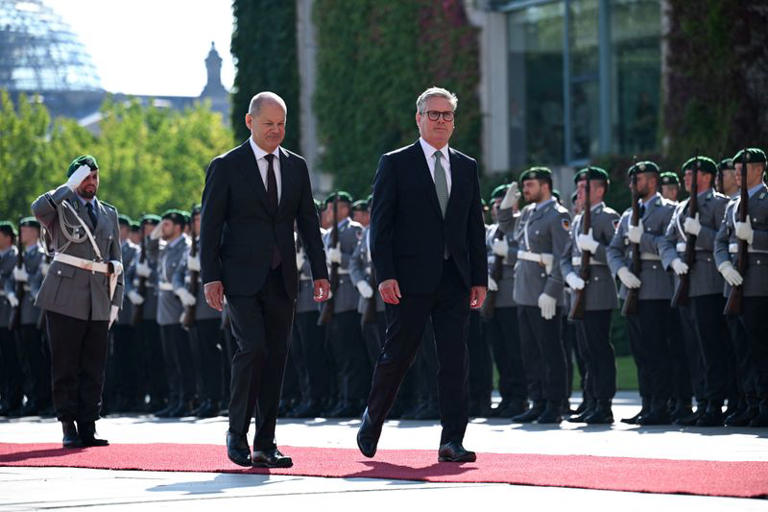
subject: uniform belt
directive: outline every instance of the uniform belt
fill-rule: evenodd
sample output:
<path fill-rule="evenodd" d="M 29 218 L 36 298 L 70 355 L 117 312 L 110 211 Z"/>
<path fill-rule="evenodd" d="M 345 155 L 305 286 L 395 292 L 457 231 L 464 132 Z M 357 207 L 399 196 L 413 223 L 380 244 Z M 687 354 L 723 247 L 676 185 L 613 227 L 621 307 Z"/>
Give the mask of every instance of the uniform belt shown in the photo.
<path fill-rule="evenodd" d="M 300 280 L 303 281 L 311 280 L 311 277 L 307 276 L 303 274 L 300 274 Z"/>
<path fill-rule="evenodd" d="M 749 253 L 768 254 L 768 251 L 764 250 L 757 250 L 748 245 L 747 250 L 748 254 Z M 729 253 L 734 254 L 738 253 L 738 243 L 730 243 L 729 246 Z"/>
<path fill-rule="evenodd" d="M 76 267 L 94 273 L 98 272 L 106 275 L 109 279 L 109 290 L 110 302 L 112 299 L 116 289 L 118 274 L 110 272 L 110 266 L 106 263 L 89 260 L 64 253 L 56 253 L 53 258 L 53 261 L 57 261 L 61 263 Z"/>
<path fill-rule="evenodd" d="M 0 297 L 4 297 L 6 296 L 6 292 L 4 290 L 0 290 Z"/>
<path fill-rule="evenodd" d="M 686 242 L 678 242 L 676 245 L 676 251 L 679 253 L 684 253 L 686 250 Z M 703 252 L 711 252 L 706 249 L 696 248 L 696 251 Z"/>
<path fill-rule="evenodd" d="M 162 291 L 173 291 L 174 289 L 173 284 L 169 282 L 159 282 L 158 285 L 158 289 Z"/>
<path fill-rule="evenodd" d="M 640 257 L 641 260 L 646 261 L 661 261 L 661 257 L 657 254 L 645 252 L 641 252 Z"/>
<path fill-rule="evenodd" d="M 528 261 L 535 262 L 545 267 L 547 274 L 551 272 L 553 261 L 553 255 L 545 253 L 538 253 L 520 250 L 518 250 L 517 255 L 518 260 L 523 260 Z"/>
<path fill-rule="evenodd" d="M 350 273 L 351 272 L 347 269 L 339 268 L 337 269 L 338 275 L 346 275 Z"/>
<path fill-rule="evenodd" d="M 571 262 L 572 266 L 580 266 L 581 264 L 582 258 L 577 256 L 578 257 L 573 257 L 571 258 Z M 591 259 L 590 262 L 590 266 L 604 266 L 607 264 L 602 262 Z"/>

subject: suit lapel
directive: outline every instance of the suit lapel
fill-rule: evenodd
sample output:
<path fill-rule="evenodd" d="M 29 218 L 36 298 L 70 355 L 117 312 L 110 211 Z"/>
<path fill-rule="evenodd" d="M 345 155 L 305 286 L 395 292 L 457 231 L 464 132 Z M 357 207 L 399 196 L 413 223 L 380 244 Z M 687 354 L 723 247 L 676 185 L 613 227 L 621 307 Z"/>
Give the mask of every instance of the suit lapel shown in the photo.
<path fill-rule="evenodd" d="M 283 148 L 280 148 L 279 159 L 280 163 L 281 187 L 280 186 L 281 193 L 278 206 L 278 213 L 283 213 L 289 202 L 287 200 L 289 196 L 297 188 L 294 182 L 294 174 L 289 156 Z"/>
<path fill-rule="evenodd" d="M 261 178 L 260 173 L 255 156 L 248 140 L 247 140 L 239 147 L 240 157 L 242 164 L 238 169 L 244 181 L 249 184 L 256 194 L 261 200 L 262 204 L 266 207 L 266 188 Z"/>
<path fill-rule="evenodd" d="M 412 147 L 413 156 L 416 163 L 421 169 L 415 173 L 418 178 L 426 182 L 429 187 L 430 192 L 428 194 L 430 201 L 438 214 L 442 217 L 442 214 L 437 196 L 434 180 L 432 178 L 426 158 L 426 157 L 418 139 Z"/>

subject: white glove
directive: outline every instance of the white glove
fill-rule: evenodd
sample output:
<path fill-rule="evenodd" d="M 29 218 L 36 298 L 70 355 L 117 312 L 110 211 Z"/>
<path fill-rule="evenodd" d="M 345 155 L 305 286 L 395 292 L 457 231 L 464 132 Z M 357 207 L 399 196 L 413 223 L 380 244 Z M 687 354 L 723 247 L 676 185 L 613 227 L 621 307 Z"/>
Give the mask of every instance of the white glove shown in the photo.
<path fill-rule="evenodd" d="M 687 217 L 684 222 L 684 229 L 686 233 L 696 236 L 700 233 L 701 229 L 700 216 L 698 212 L 697 212 L 694 218 Z"/>
<path fill-rule="evenodd" d="M 143 263 L 139 262 L 136 267 L 136 273 L 139 277 L 148 278 L 151 276 L 152 271 L 148 263 L 146 261 Z"/>
<path fill-rule="evenodd" d="M 566 276 L 566 281 L 570 288 L 574 290 L 582 290 L 585 286 L 585 281 L 574 272 L 569 272 Z"/>
<path fill-rule="evenodd" d="M 160 238 L 162 234 L 162 223 L 158 223 L 152 231 L 148 237 L 152 240 L 156 240 Z"/>
<path fill-rule="evenodd" d="M 634 274 L 626 267 L 621 267 L 618 272 L 618 276 L 620 280 L 626 287 L 632 289 L 641 287 L 641 282 L 639 278 Z"/>
<path fill-rule="evenodd" d="M 144 303 L 145 298 L 141 296 L 137 291 L 133 290 L 132 290 L 127 293 L 127 296 L 130 301 L 134 306 L 138 306 Z"/>
<path fill-rule="evenodd" d="M 726 260 L 718 266 L 718 270 L 723 276 L 726 282 L 727 282 L 732 286 L 740 286 L 743 282 L 743 278 L 736 268 L 735 268 L 731 262 Z"/>
<path fill-rule="evenodd" d="M 627 236 L 631 243 L 639 244 L 643 233 L 643 226 L 642 219 L 639 219 L 638 226 L 634 226 L 629 223 L 628 229 Z"/>
<path fill-rule="evenodd" d="M 114 270 L 114 274 L 119 275 L 123 273 L 123 266 L 121 262 L 117 260 L 109 260 L 112 265 Z"/>
<path fill-rule="evenodd" d="M 591 227 L 586 235 L 582 233 L 577 236 L 577 245 L 580 251 L 585 252 L 589 252 L 595 254 L 599 245 L 599 243 L 595 240 L 593 236 L 593 231 Z"/>
<path fill-rule="evenodd" d="M 8 294 L 7 293 L 6 297 L 11 307 L 11 308 L 15 308 L 19 305 L 19 301 L 15 294 L 15 293 L 12 292 Z"/>
<path fill-rule="evenodd" d="M 543 292 L 538 298 L 538 306 L 541 311 L 541 316 L 546 320 L 550 320 L 555 316 L 556 310 L 556 299 L 550 296 Z"/>
<path fill-rule="evenodd" d="M 504 239 L 499 240 L 494 240 L 492 246 L 492 251 L 494 255 L 504 258 L 508 257 L 509 247 L 508 242 Z"/>
<path fill-rule="evenodd" d="M 41 262 L 40 268 L 42 276 L 44 277 L 47 275 L 50 265 L 50 264 L 43 262 L 42 264 Z"/>
<path fill-rule="evenodd" d="M 735 222 L 735 233 L 736 237 L 742 240 L 747 241 L 750 246 L 753 242 L 754 232 L 751 225 L 751 221 L 749 217 L 747 217 L 745 222 Z"/>
<path fill-rule="evenodd" d="M 188 255 L 187 260 L 187 269 L 191 272 L 200 272 L 201 268 L 199 256 L 194 256 Z"/>
<path fill-rule="evenodd" d="M 111 327 L 117 318 L 118 316 L 119 311 L 119 307 L 115 305 L 112 305 L 110 311 L 109 321 L 108 328 L 112 328 Z"/>
<path fill-rule="evenodd" d="M 361 280 L 356 283 L 356 287 L 360 294 L 363 298 L 368 299 L 372 297 L 374 292 L 372 288 L 369 283 L 364 280 Z"/>
<path fill-rule="evenodd" d="M 513 182 L 508 188 L 503 199 L 499 207 L 501 209 L 506 209 L 514 207 L 518 205 L 521 195 L 519 191 L 517 182 Z"/>
<path fill-rule="evenodd" d="M 304 251 L 302 250 L 296 253 L 296 264 L 298 271 L 299 269 L 300 272 L 303 267 L 305 260 Z"/>
<path fill-rule="evenodd" d="M 327 260 L 331 263 L 335 263 L 340 264 L 342 263 L 342 255 L 341 250 L 337 247 L 332 247 L 327 250 L 326 253 Z"/>
<path fill-rule="evenodd" d="M 498 289 L 498 284 L 493 278 L 489 276 L 488 279 L 488 290 L 493 292 L 497 292 L 499 288 Z"/>
<path fill-rule="evenodd" d="M 173 291 L 179 298 L 182 303 L 185 307 L 194 306 L 196 303 L 196 297 L 189 292 L 186 288 L 180 287 Z"/>
<path fill-rule="evenodd" d="M 675 258 L 670 265 L 675 273 L 679 276 L 683 275 L 688 273 L 689 269 L 688 265 L 679 258 Z"/>
<path fill-rule="evenodd" d="M 14 266 L 13 271 L 13 277 L 16 282 L 27 283 L 29 276 L 26 270 L 23 266 L 21 268 Z"/>
<path fill-rule="evenodd" d="M 81 183 L 86 178 L 90 175 L 91 171 L 90 167 L 86 165 L 82 165 L 70 176 L 65 184 L 74 192 Z"/>

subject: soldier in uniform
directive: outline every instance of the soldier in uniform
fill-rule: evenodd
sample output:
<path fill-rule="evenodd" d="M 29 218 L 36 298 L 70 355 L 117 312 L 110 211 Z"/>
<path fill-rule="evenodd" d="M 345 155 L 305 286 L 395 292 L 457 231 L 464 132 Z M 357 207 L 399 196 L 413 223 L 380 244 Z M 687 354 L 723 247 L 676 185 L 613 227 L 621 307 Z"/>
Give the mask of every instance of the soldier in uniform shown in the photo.
<path fill-rule="evenodd" d="M 171 209 L 163 213 L 161 223 L 152 231 L 149 247 L 150 252 L 158 251 L 158 281 L 157 322 L 160 328 L 163 355 L 169 392 L 168 406 L 155 414 L 159 417 L 182 417 L 192 415 L 192 402 L 195 396 L 195 380 L 189 335 L 181 326 L 181 318 L 185 305 L 195 305 L 190 302 L 194 297 L 179 296 L 172 280 L 178 267 L 183 264 L 189 249 L 189 240 L 183 231 L 188 222 L 188 215 L 181 210 Z M 164 243 L 158 243 L 161 237 Z M 187 301 L 182 303 L 182 297 Z"/>
<path fill-rule="evenodd" d="M 14 266 L 11 279 L 5 279 L 5 292 L 7 297 L 14 297 L 19 303 L 20 312 L 19 321 L 15 331 L 17 352 L 23 376 L 23 387 L 27 400 L 20 412 L 21 416 L 36 415 L 50 407 L 51 398 L 50 363 L 48 352 L 44 347 L 42 334 L 39 327 L 42 312 L 34 303 L 43 281 L 43 268 L 44 252 L 40 242 L 40 223 L 33 217 L 26 217 L 19 221 L 20 238 L 24 248 L 23 263 L 21 267 Z M 23 297 L 16 297 L 15 290 L 20 286 L 24 289 Z"/>
<path fill-rule="evenodd" d="M 578 351 L 584 358 L 586 370 L 584 394 L 592 399 L 583 412 L 570 421 L 592 424 L 613 424 L 612 401 L 616 391 L 616 378 L 615 355 L 610 339 L 611 319 L 613 311 L 618 305 L 615 281 L 607 265 L 606 248 L 612 239 L 620 217 L 616 211 L 605 205 L 604 198 L 609 186 L 609 176 L 603 168 L 591 166 L 578 171 L 574 178 L 577 187 L 578 199 L 583 205 L 583 209 L 590 208 L 590 225 L 587 234 L 583 233 L 584 214 L 580 213 L 574 220 L 569 239 L 562 254 L 560 265 L 567 284 L 573 290 L 584 290 L 584 317 L 574 321 Z M 581 276 L 582 259 L 585 252 L 590 254 L 589 278 L 585 281 Z M 590 204 L 586 205 L 586 183 L 588 179 L 590 188 Z"/>
<path fill-rule="evenodd" d="M 201 205 L 195 205 L 191 211 L 190 232 L 192 236 L 186 254 L 182 258 L 173 275 L 174 292 L 185 307 L 184 316 L 188 310 L 194 309 L 194 320 L 187 320 L 184 326 L 188 331 L 195 363 L 196 386 L 200 401 L 199 406 L 191 413 L 200 419 L 217 416 L 220 410 L 224 383 L 222 375 L 223 367 L 221 320 L 221 313 L 209 306 L 205 300 L 202 282 L 200 276 L 199 241 Z M 194 272 L 196 277 L 196 294 L 192 294 L 190 289 Z M 192 244 L 196 247 L 196 255 L 192 255 Z"/>
<path fill-rule="evenodd" d="M 103 446 L 108 442 L 95 437 L 95 421 L 99 418 L 108 344 L 108 329 L 117 318 L 123 296 L 123 281 L 117 210 L 96 198 L 99 185 L 99 169 L 95 157 L 84 155 L 73 160 L 67 171 L 67 181 L 56 189 L 39 196 L 32 204 L 32 212 L 50 234 L 55 256 L 36 299 L 35 305 L 46 311 L 46 321 L 52 361 L 52 395 L 57 417 L 62 423 L 64 447 Z"/>
<path fill-rule="evenodd" d="M 680 189 L 680 183 L 678 175 L 674 172 L 668 172 L 660 173 L 661 189 L 661 193 L 662 197 L 670 201 L 677 203 Z"/>
<path fill-rule="evenodd" d="M 365 228 L 369 225 L 370 221 L 369 205 L 369 201 L 365 199 L 361 199 L 356 201 L 352 204 L 352 220 L 358 223 Z"/>
<path fill-rule="evenodd" d="M 22 374 L 13 333 L 9 329 L 10 318 L 13 308 L 18 306 L 18 300 L 15 296 L 7 297 L 5 290 L 5 283 L 12 279 L 13 270 L 17 262 L 16 238 L 18 234 L 15 224 L 9 221 L 0 221 L 0 360 L 2 371 L 0 375 L 0 416 L 19 416 L 23 399 Z"/>
<path fill-rule="evenodd" d="M 662 198 L 658 191 L 660 182 L 658 165 L 649 161 L 642 161 L 631 166 L 628 171 L 629 177 L 637 176 L 637 192 L 639 196 L 640 219 L 636 227 L 629 222 L 633 210 L 629 207 L 622 215 L 619 225 L 607 250 L 608 263 L 613 275 L 621 281 L 620 297 L 625 300 L 629 288 L 639 288 L 639 296 L 637 314 L 626 316 L 630 345 L 637 368 L 639 389 L 643 404 L 640 414 L 623 421 L 630 424 L 653 425 L 669 423 L 668 402 L 670 395 L 670 361 L 667 337 L 669 313 L 669 304 L 673 291 L 672 277 L 664 270 L 658 250 L 658 242 L 665 232 L 674 211 L 674 203 Z M 632 244 L 639 244 L 641 265 L 640 276 L 630 270 Z"/>
<path fill-rule="evenodd" d="M 502 418 L 511 418 L 525 412 L 528 408 L 526 382 L 520 343 L 517 306 L 514 300 L 515 266 L 517 259 L 518 244 L 512 233 L 508 235 L 502 231 L 497 220 L 500 208 L 512 208 L 512 212 L 517 212 L 520 195 L 516 182 L 511 185 L 500 185 L 493 190 L 490 197 L 491 213 L 495 222 L 488 227 L 486 235 L 486 243 L 488 250 L 489 282 L 489 292 L 494 293 L 494 312 L 488 311 L 489 299 L 487 298 L 482 310 L 485 317 L 485 334 L 487 341 L 493 352 L 493 357 L 499 376 L 499 390 L 501 401 L 492 414 Z M 501 260 L 500 279 L 495 279 L 493 270 L 497 259 Z"/>
<path fill-rule="evenodd" d="M 334 198 L 337 197 L 337 225 L 328 230 L 323 236 L 326 252 L 326 259 L 329 265 L 338 264 L 338 286 L 332 291 L 333 315 L 327 327 L 326 335 L 338 373 L 339 399 L 337 406 L 329 413 L 333 417 L 354 417 L 362 414 L 370 382 L 371 372 L 362 335 L 359 315 L 357 311 L 359 293 L 350 275 L 350 261 L 353 253 L 362 237 L 363 227 L 349 217 L 353 200 L 349 192 L 337 191 L 329 195 L 325 200 L 326 211 L 332 211 Z M 333 229 L 338 230 L 338 245 L 332 247 Z"/>
<path fill-rule="evenodd" d="M 718 269 L 729 286 L 742 286 L 743 294 L 741 313 L 738 317 L 744 328 L 754 367 L 755 383 L 755 397 L 749 407 L 736 417 L 728 417 L 728 423 L 733 426 L 747 424 L 754 427 L 768 427 L 768 317 L 765 313 L 768 309 L 768 188 L 763 180 L 766 166 L 766 155 L 760 148 L 750 148 L 740 151 L 733 159 L 736 169 L 737 182 L 741 187 L 741 175 L 742 159 L 747 158 L 746 184 L 749 197 L 746 222 L 739 222 L 738 212 L 741 202 L 740 197 L 729 204 L 715 242 L 715 259 Z M 742 276 L 735 265 L 739 241 L 746 241 L 748 245 L 746 273 Z M 740 369 L 747 370 L 750 364 L 740 363 Z"/>
<path fill-rule="evenodd" d="M 562 407 L 567 397 L 567 372 L 564 348 L 561 337 L 561 317 L 564 305 L 563 280 L 560 263 L 570 228 L 570 214 L 552 196 L 552 171 L 545 167 L 533 167 L 522 173 L 520 179 L 525 200 L 530 203 L 516 217 L 512 208 L 499 210 L 499 224 L 506 233 L 514 233 L 518 248 L 514 292 L 514 300 L 517 306 L 522 353 L 532 407 L 526 412 L 512 418 L 516 422 L 558 423 L 562 421 Z"/>
<path fill-rule="evenodd" d="M 660 241 L 659 249 L 664 267 L 674 272 L 677 283 L 679 276 L 688 274 L 689 286 L 689 306 L 680 309 L 680 314 L 688 317 L 682 323 L 694 329 L 686 329 L 695 341 L 695 350 L 689 360 L 689 368 L 695 370 L 694 381 L 700 380 L 703 385 L 703 399 L 706 405 L 700 403 L 696 413 L 676 420 L 680 425 L 721 426 L 724 420 L 722 408 L 728 389 L 728 344 L 722 312 L 725 303 L 722 296 L 723 282 L 715 266 L 713 254 L 714 240 L 724 214 L 727 198 L 713 189 L 718 167 L 713 160 L 704 156 L 697 156 L 686 161 L 682 167 L 686 189 L 692 190 L 693 169 L 698 165 L 697 180 L 697 198 L 698 210 L 693 218 L 689 213 L 689 198 L 677 205 L 664 237 Z M 690 269 L 683 258 L 691 235 L 696 237 L 695 265 Z"/>

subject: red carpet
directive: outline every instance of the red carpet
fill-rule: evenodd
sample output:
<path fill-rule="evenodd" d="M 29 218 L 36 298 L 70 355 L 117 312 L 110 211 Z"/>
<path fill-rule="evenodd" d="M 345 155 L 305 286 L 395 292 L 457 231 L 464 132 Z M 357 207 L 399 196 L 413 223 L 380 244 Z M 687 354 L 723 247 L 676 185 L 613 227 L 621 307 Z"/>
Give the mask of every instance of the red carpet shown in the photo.
<path fill-rule="evenodd" d="M 44 467 L 49 466 L 128 470 L 257 473 L 327 477 L 399 479 L 438 482 L 488 482 L 610 490 L 743 497 L 768 496 L 768 462 L 734 462 L 650 459 L 567 455 L 505 454 L 480 453 L 476 463 L 468 464 L 437 463 L 434 450 L 380 450 L 375 459 L 366 459 L 357 450 L 333 448 L 282 447 L 282 452 L 292 455 L 295 465 L 290 469 L 262 470 L 240 468 L 227 460 L 224 446 L 176 444 L 115 444 L 108 447 L 65 450 L 58 444 L 22 444 L 0 443 L 0 466 Z"/>

